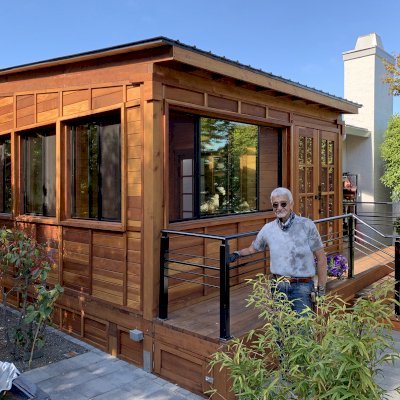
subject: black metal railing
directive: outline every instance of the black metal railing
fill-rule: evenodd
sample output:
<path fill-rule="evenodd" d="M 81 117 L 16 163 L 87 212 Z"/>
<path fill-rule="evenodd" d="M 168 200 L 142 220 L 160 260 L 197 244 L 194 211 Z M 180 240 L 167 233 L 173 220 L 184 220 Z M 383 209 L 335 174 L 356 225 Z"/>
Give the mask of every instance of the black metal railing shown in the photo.
<path fill-rule="evenodd" d="M 355 201 L 343 200 L 343 207 L 344 213 L 351 213 L 355 214 L 365 222 L 371 226 L 376 228 L 381 232 L 391 234 L 394 232 L 394 223 L 399 219 L 400 215 L 394 211 L 397 211 L 392 202 L 378 201 Z"/>
<path fill-rule="evenodd" d="M 257 253 L 250 257 L 242 257 L 239 262 L 229 264 L 229 255 L 233 250 L 232 242 L 242 239 L 255 237 L 258 231 L 226 235 L 214 235 L 195 232 L 168 230 L 161 230 L 160 272 L 159 319 L 168 319 L 169 280 L 203 286 L 203 290 L 219 291 L 219 317 L 220 339 L 226 340 L 231 338 L 230 325 L 230 291 L 231 287 L 241 283 L 244 277 L 253 277 L 258 273 L 267 271 L 269 258 L 267 253 Z M 354 267 L 357 256 L 363 256 L 378 257 L 377 262 L 387 265 L 391 270 L 395 264 L 396 297 L 398 299 L 400 275 L 400 247 L 399 236 L 383 234 L 353 213 L 313 221 L 317 224 L 332 223 L 336 220 L 337 231 L 331 230 L 322 237 L 327 254 L 347 254 L 349 268 L 346 278 L 350 279 L 355 275 Z M 395 246 L 395 255 L 386 252 L 387 245 L 373 238 L 372 234 L 387 239 L 396 239 Z M 212 255 L 204 256 L 206 244 L 213 246 L 218 243 L 218 249 L 213 250 Z M 371 230 L 371 237 L 365 234 L 365 230 Z M 343 225 L 339 220 L 346 221 L 346 230 Z M 400 315 L 399 307 L 396 307 L 396 314 Z M 359 229 L 360 225 L 365 228 L 362 233 Z M 382 255 L 375 256 L 376 252 Z M 193 244 L 194 240 L 199 242 Z"/>

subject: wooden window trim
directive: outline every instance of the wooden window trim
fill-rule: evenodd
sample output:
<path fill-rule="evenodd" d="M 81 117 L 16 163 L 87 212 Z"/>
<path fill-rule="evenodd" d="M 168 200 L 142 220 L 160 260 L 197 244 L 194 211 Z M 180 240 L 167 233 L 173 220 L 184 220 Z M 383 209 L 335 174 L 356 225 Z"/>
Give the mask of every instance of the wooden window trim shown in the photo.
<path fill-rule="evenodd" d="M 0 212 L 0 215 L 11 216 L 12 216 L 13 206 L 13 183 L 12 179 L 13 173 L 13 168 L 12 164 L 13 152 L 11 135 L 12 134 L 9 133 L 2 135 L 0 137 L 0 146 L 5 144 L 6 140 L 9 140 L 10 144 L 10 178 L 11 190 L 11 210 L 8 212 L 4 211 Z M 3 171 L 3 182 L 0 184 L 4 186 L 3 189 L 3 198 L 4 196 L 5 191 L 6 187 L 7 186 L 2 184 L 4 183 L 5 164 L 2 164 L 0 167 Z M 5 141 L 2 144 L 1 141 Z M 3 207 L 4 209 L 4 205 L 3 203 Z M 5 159 L 4 162 L 5 163 Z"/>
<path fill-rule="evenodd" d="M 91 229 L 100 230 L 111 231 L 124 232 L 124 227 L 122 223 L 118 222 L 99 221 L 74 218 L 75 219 L 70 218 L 63 220 L 58 223 L 62 226 L 71 227 L 75 227 Z"/>
<path fill-rule="evenodd" d="M 57 183 L 56 184 L 55 203 L 56 201 L 56 215 L 49 216 L 38 214 L 32 214 L 26 213 L 25 206 L 24 198 L 25 192 L 25 173 L 27 165 L 27 161 L 25 157 L 24 145 L 25 146 L 24 138 L 30 136 L 30 132 L 34 133 L 42 129 L 51 130 L 50 127 L 54 127 L 54 135 L 57 142 L 57 126 L 52 123 L 48 123 L 43 125 L 33 127 L 33 128 L 21 130 L 17 132 L 18 144 L 17 143 L 18 151 L 18 160 L 19 174 L 18 172 L 19 184 L 18 186 L 19 190 L 19 202 L 17 215 L 15 220 L 24 220 L 22 218 L 33 218 L 46 221 L 49 220 L 57 220 Z M 55 168 L 57 168 L 57 143 L 56 141 L 55 155 L 56 159 L 55 164 L 56 162 Z M 57 174 L 56 172 L 55 182 L 57 182 Z"/>
<path fill-rule="evenodd" d="M 165 125 L 166 135 L 166 144 L 165 151 L 167 163 L 166 170 L 168 170 L 164 177 L 167 183 L 170 177 L 170 143 L 169 139 L 171 134 L 170 130 L 170 113 L 174 111 L 178 113 L 188 114 L 197 117 L 199 121 L 203 118 L 212 118 L 258 126 L 257 152 L 258 162 L 258 168 L 260 164 L 260 128 L 270 128 L 278 130 L 278 181 L 275 186 L 281 186 L 286 184 L 287 178 L 286 174 L 288 162 L 285 160 L 284 153 L 286 152 L 287 144 L 288 127 L 283 124 L 272 124 L 266 123 L 264 118 L 264 124 L 256 123 L 261 118 L 246 118 L 230 119 L 224 114 L 217 114 L 223 116 L 216 116 L 212 113 L 205 114 L 201 112 L 196 112 L 191 108 L 188 109 L 179 107 L 174 107 L 167 103 L 166 118 L 169 122 Z M 172 224 L 189 223 L 197 221 L 213 221 L 216 218 L 219 222 L 223 218 L 230 217 L 238 214 L 234 213 L 219 214 L 204 216 L 199 215 L 183 220 L 171 220 L 170 203 L 170 198 L 167 196 L 168 201 L 165 214 L 165 222 L 171 226 Z M 265 209 L 260 210 L 260 200 L 259 175 L 260 171 L 258 169 L 257 174 L 257 206 L 258 210 L 240 213 L 239 215 L 248 216 L 247 215 L 273 211 L 270 209 Z M 194 158 L 197 154 L 196 147 L 196 140 L 199 140 L 199 133 L 197 133 L 195 139 L 195 143 Z M 196 189 L 194 195 L 196 197 Z M 213 118 L 209 115 L 214 115 Z"/>
<path fill-rule="evenodd" d="M 37 215 L 22 214 L 18 216 L 14 219 L 18 222 L 22 222 L 37 223 L 49 225 L 56 225 L 58 224 L 57 219 L 56 217 L 49 217 Z"/>
<path fill-rule="evenodd" d="M 114 231 L 124 231 L 126 227 L 126 203 L 125 199 L 126 195 L 126 153 L 125 148 L 126 140 L 125 136 L 126 134 L 125 109 L 124 104 L 116 105 L 71 116 L 65 117 L 59 119 L 60 127 L 60 147 L 61 169 L 60 174 L 61 178 L 60 185 L 62 196 L 60 204 L 60 220 L 59 224 L 62 226 L 81 227 L 103 230 Z M 106 113 L 113 112 L 120 112 L 120 147 L 121 177 L 121 200 L 120 221 L 97 220 L 77 218 L 72 218 L 71 179 L 70 175 L 72 159 L 71 150 L 69 147 L 70 124 L 78 119 L 95 117 Z"/>

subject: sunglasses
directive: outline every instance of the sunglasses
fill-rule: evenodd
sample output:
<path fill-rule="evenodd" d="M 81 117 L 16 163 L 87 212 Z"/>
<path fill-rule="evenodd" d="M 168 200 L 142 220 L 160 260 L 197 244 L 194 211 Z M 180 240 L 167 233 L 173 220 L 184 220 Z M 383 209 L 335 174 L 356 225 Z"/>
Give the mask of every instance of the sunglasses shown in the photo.
<path fill-rule="evenodd" d="M 277 209 L 279 206 L 279 205 L 283 208 L 285 208 L 287 206 L 288 202 L 282 201 L 284 202 L 276 202 L 272 203 L 272 205 L 273 209 Z"/>

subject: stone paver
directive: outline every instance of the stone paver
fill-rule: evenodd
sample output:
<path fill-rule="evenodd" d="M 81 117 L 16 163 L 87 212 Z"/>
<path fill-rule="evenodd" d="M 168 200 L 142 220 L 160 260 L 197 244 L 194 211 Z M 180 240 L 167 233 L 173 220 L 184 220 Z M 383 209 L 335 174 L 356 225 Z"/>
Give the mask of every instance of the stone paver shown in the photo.
<path fill-rule="evenodd" d="M 182 388 L 119 359 L 88 345 L 89 352 L 55 363 L 23 373 L 26 378 L 35 383 L 54 400 L 135 400 L 143 400 L 147 399 L 158 400 L 199 400 L 203 398 Z M 81 345 L 86 346 L 83 342 L 77 342 Z"/>
<path fill-rule="evenodd" d="M 101 351 L 93 347 L 74 339 L 78 343 L 88 348 L 88 352 L 47 366 L 28 371 L 23 374 L 26 378 L 35 383 L 43 390 L 49 394 L 52 400 L 158 400 L 199 400 L 203 398 L 152 374 L 150 374 L 135 366 Z M 400 394 L 394 391 L 400 384 L 400 360 L 396 360 L 394 364 L 388 363 L 382 365 L 382 375 L 377 378 L 378 383 L 389 391 L 388 400 L 400 400 Z M 400 332 L 393 332 L 396 350 L 400 350 Z"/>
<path fill-rule="evenodd" d="M 382 372 L 377 378 L 376 381 L 379 384 L 385 389 L 389 391 L 388 396 L 388 400 L 400 400 L 400 394 L 395 391 L 396 387 L 400 387 L 400 360 L 398 359 L 391 363 L 386 363 L 381 366 Z M 400 332 L 394 330 L 392 334 L 394 341 L 394 346 L 398 352 L 400 350 Z"/>

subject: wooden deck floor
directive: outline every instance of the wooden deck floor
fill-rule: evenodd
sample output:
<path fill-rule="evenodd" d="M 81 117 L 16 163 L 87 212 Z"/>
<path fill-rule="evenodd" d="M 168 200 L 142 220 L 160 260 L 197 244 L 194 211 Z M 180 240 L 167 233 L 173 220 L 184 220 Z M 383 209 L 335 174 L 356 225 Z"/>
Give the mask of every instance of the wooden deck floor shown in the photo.
<path fill-rule="evenodd" d="M 182 332 L 214 342 L 219 342 L 220 329 L 219 316 L 219 297 L 213 297 L 198 303 L 186 306 L 185 308 L 170 312 L 167 320 L 162 322 L 165 325 Z M 356 254 L 355 269 L 354 273 L 355 277 L 350 284 L 349 280 L 339 281 L 333 281 L 331 286 L 336 293 L 340 293 L 340 286 L 344 287 L 345 298 L 349 298 L 349 293 L 355 293 L 386 275 L 390 273 L 393 263 L 394 247 L 392 246 L 382 251 L 366 256 L 362 254 Z M 246 284 L 231 288 L 230 301 L 230 319 L 231 335 L 234 337 L 240 337 L 244 335 L 251 329 L 257 328 L 262 325 L 262 321 L 259 320 L 258 315 L 259 311 L 251 307 L 246 307 L 246 300 L 251 291 L 251 286 Z M 385 270 L 378 268 L 383 265 L 390 265 Z M 376 278 L 374 281 L 374 273 L 376 273 Z M 371 274 L 367 275 L 370 270 Z M 360 275 L 360 279 L 356 278 Z"/>
<path fill-rule="evenodd" d="M 171 312 L 164 324 L 175 328 L 184 332 L 189 332 L 194 335 L 203 338 L 216 342 L 219 341 L 220 332 L 219 313 L 219 297 L 214 297 L 198 303 L 193 304 L 185 308 Z M 245 284 L 231 289 L 230 302 L 230 317 L 231 335 L 235 337 L 243 336 L 250 328 L 256 327 L 262 325 L 258 318 L 258 311 L 251 307 L 246 307 L 246 300 L 251 291 L 251 286 Z"/>

